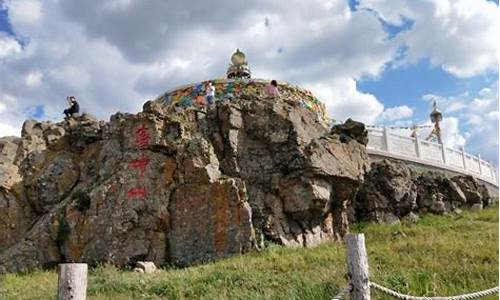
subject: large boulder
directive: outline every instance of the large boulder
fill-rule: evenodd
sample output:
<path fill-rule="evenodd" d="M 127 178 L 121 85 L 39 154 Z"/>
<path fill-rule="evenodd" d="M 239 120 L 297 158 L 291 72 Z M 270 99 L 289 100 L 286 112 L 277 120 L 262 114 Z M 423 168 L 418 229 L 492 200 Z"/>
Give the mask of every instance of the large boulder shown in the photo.
<path fill-rule="evenodd" d="M 64 127 L 66 128 L 68 140 L 72 147 L 80 150 L 84 149 L 86 145 L 94 143 L 102 138 L 102 128 L 103 124 L 97 120 L 92 116 L 88 114 L 83 114 L 76 118 L 71 118 L 67 119 Z"/>
<path fill-rule="evenodd" d="M 461 188 L 454 180 L 447 177 L 440 173 L 434 172 L 425 172 L 415 177 L 415 182 L 418 188 L 418 197 L 417 201 L 419 210 L 424 212 L 428 211 L 436 213 L 441 213 L 453 211 L 467 204 L 467 196 Z"/>
<path fill-rule="evenodd" d="M 357 122 L 349 118 L 342 124 L 334 125 L 331 130 L 331 133 L 339 136 L 341 140 L 348 140 L 352 139 L 356 140 L 359 144 L 367 145 L 368 141 L 368 133 L 365 128 L 364 124 L 360 122 Z"/>
<path fill-rule="evenodd" d="M 391 222 L 395 217 L 400 218 L 417 209 L 417 187 L 413 181 L 412 175 L 410 169 L 404 164 L 383 160 L 385 161 L 373 163 L 370 173 L 366 176 L 364 184 L 360 188 L 356 198 L 355 208 L 356 214 L 355 218 L 380 222 Z"/>
<path fill-rule="evenodd" d="M 252 222 L 256 233 L 257 245 L 261 247 L 265 239 L 288 245 L 312 246 L 326 240 L 341 238 L 348 230 L 347 211 L 347 202 L 351 201 L 369 166 L 365 147 L 354 139 L 342 140 L 338 134 L 329 132 L 328 128 L 317 121 L 315 114 L 306 109 L 285 102 L 262 99 L 254 99 L 250 97 L 246 101 L 225 103 L 218 107 L 217 115 L 207 114 L 206 123 L 212 136 L 215 152 L 219 158 L 222 173 L 241 178 L 247 187 L 248 201 L 252 209 Z"/>
<path fill-rule="evenodd" d="M 491 201 L 491 197 L 488 192 L 487 188 L 482 184 L 478 183 L 478 182 L 473 176 L 467 175 L 469 176 L 456 176 L 452 178 L 452 181 L 462 190 L 467 202 L 467 204 L 471 206 L 475 204 L 481 204 L 487 206 Z"/>

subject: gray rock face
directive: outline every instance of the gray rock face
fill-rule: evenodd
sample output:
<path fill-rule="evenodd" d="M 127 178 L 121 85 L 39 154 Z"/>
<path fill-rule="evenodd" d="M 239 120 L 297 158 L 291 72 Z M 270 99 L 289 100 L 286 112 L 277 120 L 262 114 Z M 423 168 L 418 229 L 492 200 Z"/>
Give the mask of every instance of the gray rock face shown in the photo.
<path fill-rule="evenodd" d="M 178 187 L 172 197 L 172 201 L 170 205 L 171 225 L 168 235 L 171 262 L 180 265 L 188 265 L 194 263 L 206 262 L 215 258 L 222 258 L 232 254 L 245 252 L 251 249 L 254 239 L 251 218 L 251 210 L 247 200 L 245 188 L 241 181 L 234 179 L 228 179 L 212 184 L 185 184 Z"/>
<path fill-rule="evenodd" d="M 373 220 L 383 222 L 387 218 L 382 216 L 390 213 L 397 217 L 402 217 L 413 211 L 417 208 L 417 187 L 413 181 L 410 169 L 405 165 L 392 162 L 387 160 L 380 163 L 376 163 L 372 164 L 372 169 L 365 179 L 365 183 L 360 188 L 355 203 L 356 219 L 362 219 Z"/>
<path fill-rule="evenodd" d="M 292 246 L 312 246 L 328 240 L 340 239 L 349 230 L 348 209 L 369 166 L 363 138 L 366 134 L 362 124 L 350 121 L 331 131 L 320 122 L 314 113 L 285 99 L 264 99 L 247 97 L 217 104 L 205 111 L 194 108 L 166 111 L 158 102 L 146 102 L 142 112 L 135 115 L 117 113 L 107 122 L 98 121 L 86 114 L 57 123 L 26 121 L 20 139 L 0 139 L 0 218 L 6 222 L 0 222 L 0 272 L 12 272 L 52 265 L 62 261 L 96 263 L 109 262 L 118 265 L 134 265 L 138 261 L 150 261 L 158 265 L 170 263 L 186 265 L 229 256 L 263 246 L 266 240 Z"/>
<path fill-rule="evenodd" d="M 45 213 L 49 211 L 52 206 L 66 197 L 74 187 L 79 177 L 79 170 L 78 165 L 74 161 L 75 157 L 69 153 L 61 152 L 58 156 L 53 158 L 49 157 L 44 157 L 42 161 L 37 161 L 35 165 L 29 167 L 33 168 L 33 172 L 31 172 L 24 177 L 24 182 L 26 194 L 31 205 L 37 213 Z"/>
<path fill-rule="evenodd" d="M 20 239 L 19 233 L 25 232 L 30 224 L 32 216 L 32 212 L 29 205 L 24 198 L 15 196 L 15 192 L 10 192 L 1 186 L 0 188 L 0 249 L 2 249 L 13 244 Z"/>
<path fill-rule="evenodd" d="M 487 188 L 483 185 L 478 183 L 476 179 L 471 176 L 455 176 L 452 180 L 463 193 L 464 197 L 468 205 L 480 204 L 483 206 L 487 206 L 492 203 L 492 198 L 489 194 Z"/>
<path fill-rule="evenodd" d="M 331 133 L 338 135 L 341 140 L 345 140 L 347 141 L 352 139 L 356 140 L 359 144 L 367 145 L 368 141 L 368 134 L 363 123 L 357 122 L 349 118 L 345 122 L 344 124 L 340 125 L 336 125 L 332 127 Z"/>
<path fill-rule="evenodd" d="M 428 212 L 439 214 L 460 211 L 460 207 L 467 206 L 473 208 L 481 207 L 491 204 L 492 200 L 485 186 L 478 183 L 472 176 L 456 176 L 450 179 L 439 173 L 433 172 L 417 173 L 401 162 L 385 160 L 372 164 L 372 169 L 365 177 L 365 181 L 360 187 L 356 198 L 352 220 L 364 220 L 388 223 L 395 223 L 395 218 L 412 223 L 418 219 L 418 214 Z"/>
<path fill-rule="evenodd" d="M 21 139 L 14 137 L 6 137 L 0 139 L 0 187 L 8 189 L 12 187 L 15 184 L 21 181 L 21 177 L 19 173 L 17 164 L 15 163 L 19 146 Z"/>

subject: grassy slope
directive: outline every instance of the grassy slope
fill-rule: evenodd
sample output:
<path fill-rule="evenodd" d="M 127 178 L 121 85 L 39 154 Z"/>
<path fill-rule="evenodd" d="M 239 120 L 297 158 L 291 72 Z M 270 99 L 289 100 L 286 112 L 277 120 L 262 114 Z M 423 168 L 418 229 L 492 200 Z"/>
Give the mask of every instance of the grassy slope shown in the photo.
<path fill-rule="evenodd" d="M 153 274 L 141 274 L 119 270 L 110 266 L 96 268 L 90 274 L 88 289 L 88 299 L 330 299 L 346 282 L 344 249 L 338 242 L 311 249 L 290 249 L 274 246 L 260 253 L 252 253 L 205 265 L 178 270 L 172 269 Z M 498 285 L 498 207 L 479 212 L 465 212 L 460 216 L 439 217 L 426 215 L 416 226 L 359 225 L 354 229 L 366 233 L 371 275 L 372 280 L 402 292 L 422 296 L 451 295 L 484 289 Z M 11 274 L 0 277 L 0 299 L 55 299 L 57 276 L 53 270 L 20 275 Z M 376 292 L 372 292 L 373 299 L 389 299 Z M 498 299 L 494 296 L 485 299 Z"/>

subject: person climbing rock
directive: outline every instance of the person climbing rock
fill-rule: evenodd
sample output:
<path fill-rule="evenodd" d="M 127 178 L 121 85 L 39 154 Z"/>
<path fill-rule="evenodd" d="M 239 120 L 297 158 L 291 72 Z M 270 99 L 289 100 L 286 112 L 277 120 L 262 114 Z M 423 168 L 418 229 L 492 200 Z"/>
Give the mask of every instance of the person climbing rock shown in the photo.
<path fill-rule="evenodd" d="M 278 89 L 278 85 L 276 80 L 271 80 L 270 84 L 267 85 L 265 89 L 266 95 L 272 98 L 281 96 L 280 95 L 280 93 Z"/>
<path fill-rule="evenodd" d="M 67 118 L 71 117 L 74 113 L 79 113 L 79 105 L 74 96 L 69 96 L 65 99 L 69 102 L 67 103 L 71 106 L 69 108 L 64 110 L 65 117 Z"/>
<path fill-rule="evenodd" d="M 208 105 L 212 105 L 214 101 L 215 93 L 215 88 L 212 84 L 211 81 L 208 81 L 208 82 L 205 89 L 205 94 Z"/>

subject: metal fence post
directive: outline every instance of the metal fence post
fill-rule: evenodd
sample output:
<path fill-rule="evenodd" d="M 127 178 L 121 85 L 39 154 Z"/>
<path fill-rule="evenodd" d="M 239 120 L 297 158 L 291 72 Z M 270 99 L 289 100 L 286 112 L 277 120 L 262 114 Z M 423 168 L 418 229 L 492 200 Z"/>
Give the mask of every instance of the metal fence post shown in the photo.
<path fill-rule="evenodd" d="M 64 264 L 59 264 L 58 285 L 58 299 L 61 300 L 86 300 L 87 276 L 87 264 L 83 263 L 66 263 Z"/>
<path fill-rule="evenodd" d="M 350 294 L 352 300 L 370 300 L 370 292 L 369 271 L 364 234 L 348 234 L 346 237 L 347 252 L 348 272 L 351 282 L 352 288 Z"/>

